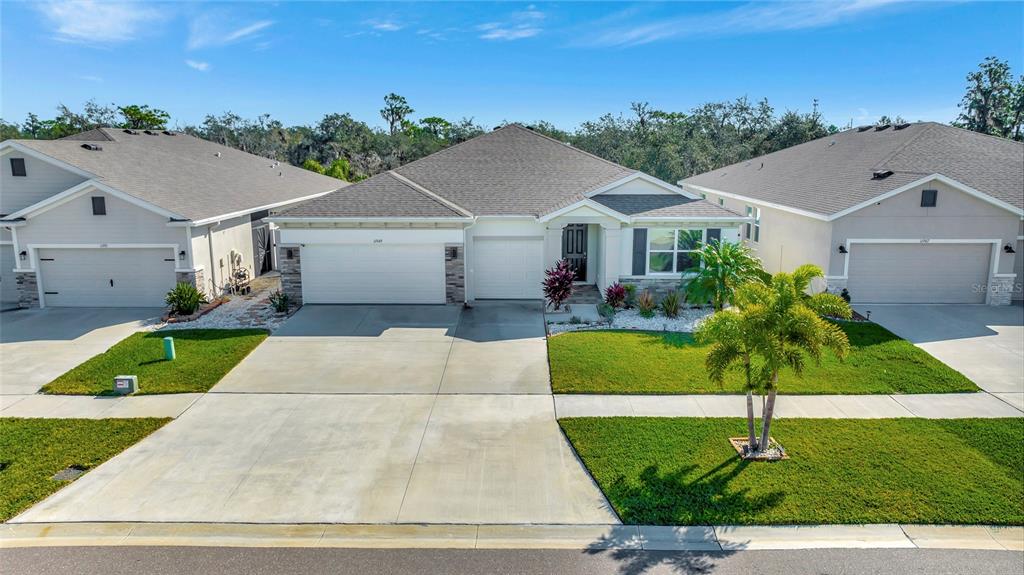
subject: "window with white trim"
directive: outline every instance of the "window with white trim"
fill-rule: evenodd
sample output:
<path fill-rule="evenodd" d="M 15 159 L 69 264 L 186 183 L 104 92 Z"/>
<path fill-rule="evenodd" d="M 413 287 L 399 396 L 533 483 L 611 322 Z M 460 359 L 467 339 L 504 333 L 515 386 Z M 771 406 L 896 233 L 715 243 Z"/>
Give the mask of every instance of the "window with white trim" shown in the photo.
<path fill-rule="evenodd" d="M 746 206 L 746 216 L 754 219 L 752 223 L 746 223 L 744 236 L 746 240 L 751 240 L 756 243 L 760 241 L 760 220 L 761 212 L 760 208 Z"/>
<path fill-rule="evenodd" d="M 676 274 L 681 273 L 699 264 L 699 258 L 695 253 L 705 241 L 705 229 L 698 229 L 648 228 L 648 274 Z"/>

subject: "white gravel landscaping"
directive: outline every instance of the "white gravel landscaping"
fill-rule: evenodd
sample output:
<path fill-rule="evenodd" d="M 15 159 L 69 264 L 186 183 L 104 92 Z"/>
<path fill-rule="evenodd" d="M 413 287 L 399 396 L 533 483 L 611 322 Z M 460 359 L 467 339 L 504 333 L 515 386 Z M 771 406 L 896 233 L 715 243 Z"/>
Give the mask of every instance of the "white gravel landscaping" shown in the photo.
<path fill-rule="evenodd" d="M 658 312 L 653 317 L 647 318 L 642 317 L 636 309 L 619 310 L 610 324 L 605 320 L 597 322 L 585 322 L 576 324 L 568 323 L 548 323 L 548 330 L 550 334 L 591 329 L 617 329 L 655 331 L 684 332 L 693 332 L 704 319 L 714 312 L 709 308 L 689 308 L 680 310 L 677 318 L 669 318 Z"/>
<path fill-rule="evenodd" d="M 254 282 L 254 290 L 251 294 L 231 296 L 231 299 L 198 319 L 186 322 L 160 323 L 154 326 L 153 330 L 206 329 L 227 329 L 262 328 L 274 332 L 289 316 L 276 314 L 268 299 L 271 292 L 279 289 L 280 283 L 277 278 L 268 278 L 263 282 Z"/>

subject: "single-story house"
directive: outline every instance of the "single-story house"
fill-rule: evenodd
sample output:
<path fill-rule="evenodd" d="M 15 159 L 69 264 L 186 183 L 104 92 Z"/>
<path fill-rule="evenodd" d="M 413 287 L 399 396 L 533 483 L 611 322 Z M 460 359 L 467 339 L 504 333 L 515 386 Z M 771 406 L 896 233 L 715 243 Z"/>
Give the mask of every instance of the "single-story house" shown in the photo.
<path fill-rule="evenodd" d="M 1024 267 L 1024 144 L 930 122 L 859 127 L 679 181 L 682 188 L 722 207 L 752 216 L 753 222 L 744 226 L 743 236 L 771 272 L 788 271 L 804 263 L 814 263 L 826 271 L 827 290 L 839 292 L 846 288 L 854 303 L 986 303 L 1003 306 L 1023 297 L 1021 283 Z"/>
<path fill-rule="evenodd" d="M 0 286 L 4 308 L 63 306 L 110 307 L 161 306 L 175 282 L 190 282 L 211 295 L 222 292 L 235 273 L 245 268 L 251 278 L 274 268 L 273 230 L 263 220 L 269 210 L 322 195 L 346 185 L 338 180 L 172 131 L 141 131 L 100 128 L 58 140 L 8 140 L 0 143 Z"/>
<path fill-rule="evenodd" d="M 692 251 L 707 240 L 739 241 L 740 227 L 749 218 L 652 176 L 612 163 L 514 123 L 337 191 L 273 213 L 269 220 L 280 227 L 279 259 L 284 291 L 297 301 L 309 304 L 346 303 L 456 303 L 486 299 L 541 299 L 544 271 L 564 257 L 574 265 L 579 283 L 602 288 L 619 281 L 657 290 L 676 289 L 683 271 L 692 265 Z"/>

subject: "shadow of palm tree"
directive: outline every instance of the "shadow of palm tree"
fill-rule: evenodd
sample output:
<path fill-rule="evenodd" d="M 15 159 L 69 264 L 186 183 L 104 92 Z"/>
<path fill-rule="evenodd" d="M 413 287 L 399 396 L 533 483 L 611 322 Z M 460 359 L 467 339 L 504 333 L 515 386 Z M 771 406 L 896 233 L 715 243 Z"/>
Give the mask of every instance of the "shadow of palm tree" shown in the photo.
<path fill-rule="evenodd" d="M 606 494 L 625 523 L 647 525 L 715 525 L 750 522 L 757 514 L 780 504 L 785 497 L 781 491 L 752 495 L 749 488 L 730 489 L 729 483 L 750 465 L 765 465 L 742 460 L 737 457 L 728 459 L 698 476 L 692 477 L 698 470 L 697 465 L 687 465 L 663 474 L 656 465 L 646 467 L 635 482 L 620 476 L 606 490 Z M 621 563 L 619 570 L 623 575 L 641 575 L 661 565 L 680 573 L 708 573 L 715 567 L 715 559 L 727 556 L 741 548 L 735 547 L 719 551 L 653 551 L 634 548 L 612 548 L 609 541 L 600 540 L 590 544 L 585 554 L 604 554 Z M 639 540 L 637 546 L 647 543 Z"/>

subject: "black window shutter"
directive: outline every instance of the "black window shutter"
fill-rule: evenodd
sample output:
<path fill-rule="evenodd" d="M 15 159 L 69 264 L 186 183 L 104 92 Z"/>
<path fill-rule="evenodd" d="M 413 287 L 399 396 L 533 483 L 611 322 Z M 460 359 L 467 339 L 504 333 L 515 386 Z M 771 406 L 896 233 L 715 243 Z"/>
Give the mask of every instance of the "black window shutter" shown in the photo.
<path fill-rule="evenodd" d="M 646 269 L 647 228 L 634 228 L 633 235 L 633 252 L 632 275 L 645 275 Z"/>
<path fill-rule="evenodd" d="M 710 228 L 706 230 L 707 234 L 706 243 L 711 243 L 712 241 L 721 242 L 721 229 L 715 228 Z"/>
<path fill-rule="evenodd" d="M 27 176 L 26 166 L 24 158 L 10 158 L 10 163 L 12 172 L 12 176 L 21 177 Z"/>
<path fill-rule="evenodd" d="M 92 205 L 92 209 L 93 215 L 106 215 L 105 198 L 101 196 L 97 197 L 91 197 Z"/>

